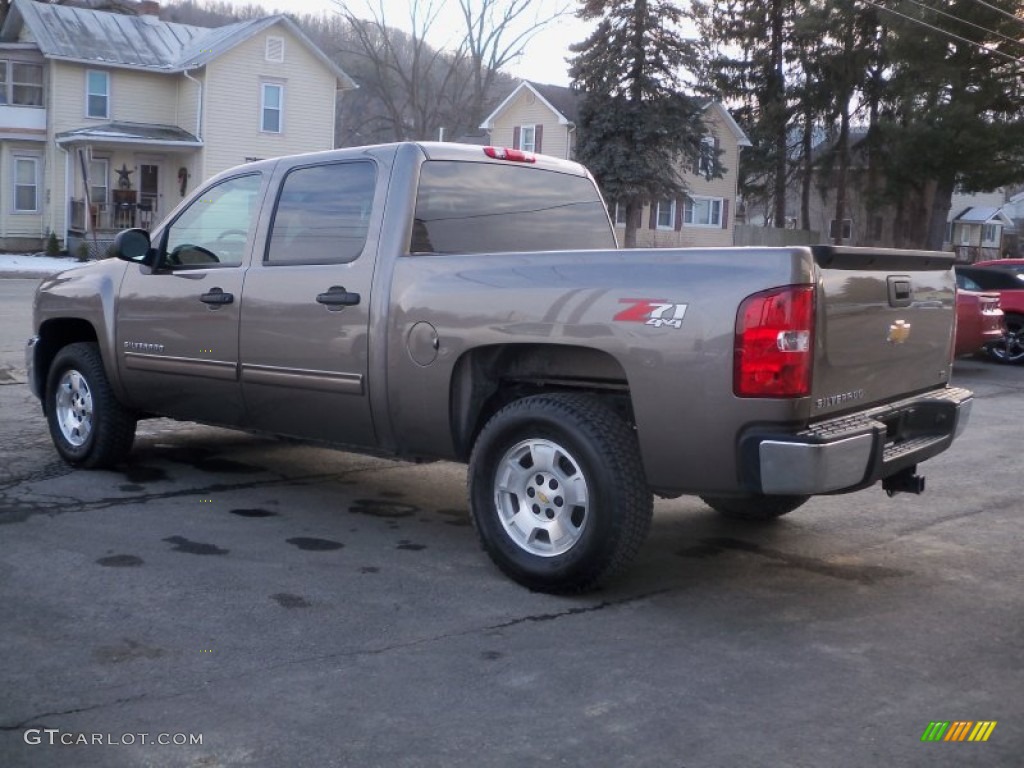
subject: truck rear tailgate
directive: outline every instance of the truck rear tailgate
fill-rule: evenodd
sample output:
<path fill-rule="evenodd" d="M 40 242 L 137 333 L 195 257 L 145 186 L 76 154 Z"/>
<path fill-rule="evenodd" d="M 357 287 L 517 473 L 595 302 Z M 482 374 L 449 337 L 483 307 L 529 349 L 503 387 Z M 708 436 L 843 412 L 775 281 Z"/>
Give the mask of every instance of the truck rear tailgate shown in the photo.
<path fill-rule="evenodd" d="M 946 385 L 950 378 L 955 310 L 955 284 L 952 269 L 954 254 L 820 246 L 811 249 L 819 269 L 820 284 L 811 403 L 811 419 L 878 404 Z"/>

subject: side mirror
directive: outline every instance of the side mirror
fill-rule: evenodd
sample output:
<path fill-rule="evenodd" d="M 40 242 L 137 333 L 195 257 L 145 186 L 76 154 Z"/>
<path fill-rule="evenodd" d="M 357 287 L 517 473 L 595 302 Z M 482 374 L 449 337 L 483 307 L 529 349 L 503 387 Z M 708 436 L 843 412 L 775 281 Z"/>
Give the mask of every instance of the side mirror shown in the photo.
<path fill-rule="evenodd" d="M 148 265 L 151 258 L 151 240 L 148 232 L 142 229 L 134 228 L 123 230 L 116 235 L 113 246 L 114 255 L 119 259 L 140 264 Z"/>

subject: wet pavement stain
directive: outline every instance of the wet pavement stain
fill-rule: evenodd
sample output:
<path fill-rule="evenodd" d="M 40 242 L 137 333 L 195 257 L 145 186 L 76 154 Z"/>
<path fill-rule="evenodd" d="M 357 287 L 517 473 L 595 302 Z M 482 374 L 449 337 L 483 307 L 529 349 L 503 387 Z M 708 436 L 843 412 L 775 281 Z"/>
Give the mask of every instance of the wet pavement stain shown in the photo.
<path fill-rule="evenodd" d="M 343 543 L 331 540 L 317 538 L 303 537 L 296 537 L 285 540 L 289 543 L 304 551 L 329 551 L 338 550 L 344 547 Z"/>
<path fill-rule="evenodd" d="M 139 659 L 153 659 L 161 657 L 166 653 L 163 649 L 151 646 L 125 638 L 119 646 L 105 646 L 97 647 L 93 652 L 94 659 L 102 663 L 114 664 Z"/>
<path fill-rule="evenodd" d="M 129 465 L 122 473 L 127 480 L 132 484 L 141 484 L 166 480 L 168 479 L 167 473 L 163 468 L 141 465 Z"/>
<path fill-rule="evenodd" d="M 253 508 L 249 509 L 235 509 L 229 510 L 230 514 L 248 518 L 262 518 L 276 516 L 278 513 L 263 509 L 257 508 Z"/>
<path fill-rule="evenodd" d="M 144 486 L 137 484 L 132 483 L 130 484 L 123 484 L 119 486 L 119 489 L 124 492 L 137 492 L 145 490 Z"/>
<path fill-rule="evenodd" d="M 269 597 L 276 602 L 282 607 L 288 609 L 306 608 L 311 607 L 311 604 L 301 596 L 287 593 L 276 593 Z"/>
<path fill-rule="evenodd" d="M 380 568 L 372 566 L 366 566 L 359 568 L 359 573 L 366 574 L 375 574 L 380 572 Z"/>
<path fill-rule="evenodd" d="M 426 549 L 426 545 L 418 544 L 403 540 L 396 547 L 396 549 L 410 551 L 420 551 Z"/>
<path fill-rule="evenodd" d="M 224 555 L 228 554 L 230 550 L 215 546 L 217 545 L 195 542 L 180 536 L 174 536 L 162 539 L 163 541 L 176 545 L 172 551 L 181 552 L 198 555 Z"/>
<path fill-rule="evenodd" d="M 0 525 L 10 524 L 23 522 L 29 518 L 34 512 L 34 510 L 16 507 L 8 507 L 4 506 L 0 508 Z"/>
<path fill-rule="evenodd" d="M 357 499 L 349 509 L 350 513 L 388 519 L 395 519 L 411 517 L 419 511 L 417 507 L 392 501 L 368 499 Z"/>
<path fill-rule="evenodd" d="M 239 474 L 255 474 L 267 471 L 262 467 L 220 457 L 211 457 L 195 461 L 193 466 L 201 471 L 212 473 Z"/>
<path fill-rule="evenodd" d="M 713 537 L 704 540 L 698 545 L 680 550 L 676 554 L 683 557 L 700 558 L 710 558 L 728 551 L 739 551 L 758 555 L 773 561 L 765 565 L 780 568 L 794 568 L 834 578 L 866 584 L 872 584 L 882 579 L 909 575 L 909 572 L 880 566 L 864 565 L 850 565 L 831 563 L 825 560 L 787 553 L 741 540 L 723 537 Z"/>
<path fill-rule="evenodd" d="M 471 527 L 472 524 L 468 510 L 460 509 L 442 509 L 438 510 L 438 514 L 450 519 L 444 520 L 445 524 L 458 527 Z"/>
<path fill-rule="evenodd" d="M 141 566 L 144 562 L 142 558 L 133 555 L 121 554 L 100 558 L 95 561 L 98 565 L 109 567 L 134 567 Z"/>
<path fill-rule="evenodd" d="M 480 654 L 480 658 L 487 661 L 494 661 L 503 658 L 504 654 L 500 652 L 491 650 L 489 651 L 485 651 Z"/>

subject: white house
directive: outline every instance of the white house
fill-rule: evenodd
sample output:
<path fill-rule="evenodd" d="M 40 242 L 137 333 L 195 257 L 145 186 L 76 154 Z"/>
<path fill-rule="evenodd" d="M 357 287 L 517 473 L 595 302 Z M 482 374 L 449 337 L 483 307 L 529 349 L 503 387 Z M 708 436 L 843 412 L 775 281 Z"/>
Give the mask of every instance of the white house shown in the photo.
<path fill-rule="evenodd" d="M 164 216 L 197 184 L 220 171 L 248 160 L 333 148 L 336 98 L 356 85 L 287 16 L 269 16 L 212 29 L 160 21 L 158 2 L 141 2 L 136 16 L 20 0 L 14 0 L 0 34 L 0 249 L 38 248 L 51 231 L 71 248 L 84 239 L 95 245 L 112 239 L 112 233 L 126 226 L 149 226 Z"/>

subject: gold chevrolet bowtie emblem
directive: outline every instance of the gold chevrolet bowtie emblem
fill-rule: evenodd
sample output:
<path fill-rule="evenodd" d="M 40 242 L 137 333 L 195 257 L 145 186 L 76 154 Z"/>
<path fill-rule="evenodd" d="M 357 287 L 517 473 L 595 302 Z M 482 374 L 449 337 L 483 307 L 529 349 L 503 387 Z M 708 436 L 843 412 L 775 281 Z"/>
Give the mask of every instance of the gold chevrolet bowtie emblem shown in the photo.
<path fill-rule="evenodd" d="M 889 343 L 898 344 L 903 344 L 908 340 L 911 330 L 911 324 L 902 320 L 898 320 L 890 325 L 887 340 Z"/>
<path fill-rule="evenodd" d="M 540 492 L 538 492 L 538 497 L 542 503 L 546 504 L 550 502 L 548 498 L 544 493 Z"/>

